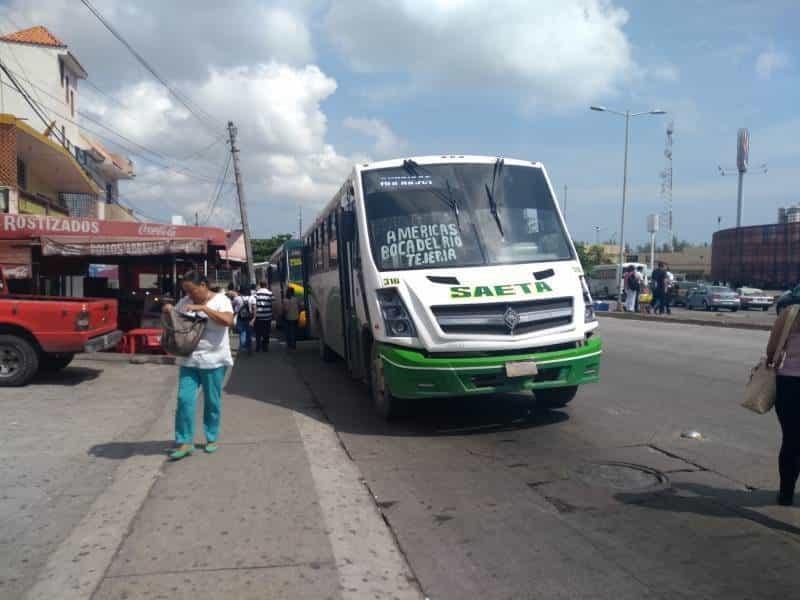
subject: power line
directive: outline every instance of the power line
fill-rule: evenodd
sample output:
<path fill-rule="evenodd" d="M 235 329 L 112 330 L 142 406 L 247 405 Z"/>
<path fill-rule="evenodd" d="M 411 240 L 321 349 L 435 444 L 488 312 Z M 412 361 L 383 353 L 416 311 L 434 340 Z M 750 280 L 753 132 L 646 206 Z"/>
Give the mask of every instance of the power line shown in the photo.
<path fill-rule="evenodd" d="M 224 170 L 219 180 L 216 192 L 216 197 L 214 197 L 212 202 L 210 197 L 210 202 L 208 210 L 203 222 L 203 224 L 207 224 L 211 217 L 212 216 L 223 190 L 225 181 L 229 171 L 231 160 L 231 155 L 229 154 L 226 160 Z"/>
<path fill-rule="evenodd" d="M 215 132 L 219 130 L 214 123 L 214 119 L 209 114 L 198 107 L 193 107 L 188 98 L 176 91 L 147 61 L 142 55 L 137 52 L 133 47 L 102 15 L 88 0 L 80 0 L 114 37 L 123 44 L 142 66 L 167 89 L 172 96 L 176 99 L 199 121 Z"/>
<path fill-rule="evenodd" d="M 125 151 L 148 162 L 195 179 L 216 184 L 216 180 L 207 177 L 198 173 L 187 167 L 176 167 L 154 159 L 147 155 L 83 125 L 56 111 L 52 107 L 48 107 L 53 114 L 95 136 L 121 148 Z M 166 160 L 168 157 L 137 143 L 120 133 L 79 111 L 79 115 L 100 126 L 122 139 L 150 154 Z M 14 86 L 2 82 L 3 85 L 18 92 L 25 98 L 25 94 Z M 214 144 L 219 143 L 225 137 L 222 133 L 218 138 L 214 140 Z M 37 113 L 46 125 L 49 125 L 49 121 Z M 202 151 L 208 150 L 205 147 Z"/>

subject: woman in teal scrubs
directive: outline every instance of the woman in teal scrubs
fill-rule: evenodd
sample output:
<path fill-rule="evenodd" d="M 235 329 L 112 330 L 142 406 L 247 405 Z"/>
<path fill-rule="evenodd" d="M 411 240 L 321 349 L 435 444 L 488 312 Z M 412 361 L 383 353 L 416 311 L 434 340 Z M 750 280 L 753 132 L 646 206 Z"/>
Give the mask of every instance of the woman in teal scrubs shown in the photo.
<path fill-rule="evenodd" d="M 176 310 L 182 313 L 207 319 L 203 334 L 194 352 L 189 357 L 180 357 L 176 360 L 180 366 L 177 405 L 175 420 L 175 438 L 177 447 L 169 457 L 173 460 L 179 460 L 193 454 L 194 448 L 195 404 L 199 389 L 203 388 L 204 404 L 204 429 L 206 441 L 205 450 L 209 454 L 216 451 L 220 424 L 222 387 L 227 369 L 233 365 L 229 337 L 229 329 L 233 324 L 234 313 L 230 300 L 223 294 L 209 290 L 207 278 L 195 271 L 190 271 L 181 279 L 181 286 L 186 295 L 175 306 L 165 305 L 164 310 Z"/>

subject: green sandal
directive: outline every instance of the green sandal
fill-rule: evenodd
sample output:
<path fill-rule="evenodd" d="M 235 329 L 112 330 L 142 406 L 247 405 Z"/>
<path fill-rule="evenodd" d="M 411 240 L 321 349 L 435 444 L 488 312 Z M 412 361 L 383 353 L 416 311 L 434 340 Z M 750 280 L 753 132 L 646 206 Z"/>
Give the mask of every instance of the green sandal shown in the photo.
<path fill-rule="evenodd" d="M 219 449 L 216 442 L 210 442 L 205 445 L 204 450 L 205 452 L 210 454 L 215 452 Z"/>
<path fill-rule="evenodd" d="M 175 461 L 180 460 L 190 455 L 194 452 L 194 446 L 190 446 L 185 449 L 178 449 L 172 452 L 169 457 L 171 461 Z"/>

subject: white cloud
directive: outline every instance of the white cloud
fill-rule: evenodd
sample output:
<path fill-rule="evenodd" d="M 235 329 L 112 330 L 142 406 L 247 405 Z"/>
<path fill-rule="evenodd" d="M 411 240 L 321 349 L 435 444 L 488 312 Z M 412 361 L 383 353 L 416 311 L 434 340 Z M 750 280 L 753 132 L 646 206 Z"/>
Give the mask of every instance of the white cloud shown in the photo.
<path fill-rule="evenodd" d="M 650 76 L 655 80 L 667 83 L 676 83 L 680 78 L 680 73 L 678 67 L 671 63 L 667 62 L 650 68 L 649 71 Z"/>
<path fill-rule="evenodd" d="M 277 215 L 283 222 L 286 211 L 295 214 L 297 203 L 306 204 L 313 210 L 329 199 L 344 180 L 353 163 L 352 158 L 339 155 L 327 139 L 327 119 L 320 105 L 336 91 L 337 82 L 312 65 L 299 68 L 276 62 L 213 71 L 203 80 L 184 87 L 186 94 L 212 115 L 230 115 L 237 128 L 242 170 L 248 193 L 248 204 L 260 215 L 267 209 L 273 218 L 270 222 L 256 218 L 253 222 L 254 231 L 273 231 Z M 95 102 L 86 108 L 107 124 L 130 138 L 171 156 L 185 156 L 213 141 L 210 133 L 159 85 L 144 81 L 121 89 L 117 96 L 122 99 L 120 104 Z M 193 220 L 195 212 L 206 213 L 221 167 L 198 163 L 191 166 L 192 173 L 188 176 L 145 165 L 139 171 L 136 184 L 122 184 L 122 198 L 128 193 L 145 213 L 166 209 Z M 213 216 L 219 224 L 230 222 L 230 209 L 224 207 L 231 190 L 227 188 Z M 227 146 L 220 143 L 212 154 L 215 163 L 222 163 Z M 197 174 L 210 181 L 197 180 Z M 220 121 L 219 132 L 225 131 Z"/>
<path fill-rule="evenodd" d="M 614 92 L 618 84 L 635 72 L 630 45 L 622 29 L 629 15 L 608 0 L 562 0 L 556 3 L 539 0 L 511 0 L 489 4 L 479 0 L 377 0 L 367 3 L 356 0 L 339 0 L 332 4 L 326 19 L 326 31 L 354 69 L 366 72 L 384 72 L 408 74 L 413 83 L 423 82 L 452 90 L 454 86 L 483 92 L 490 89 L 519 90 L 528 105 L 562 108 L 566 106 L 580 106 Z"/>
<path fill-rule="evenodd" d="M 347 117 L 344 122 L 344 126 L 374 139 L 374 149 L 377 159 L 388 158 L 401 152 L 406 146 L 406 142 L 397 136 L 388 125 L 379 119 L 371 118 L 363 118 Z"/>
<path fill-rule="evenodd" d="M 774 49 L 770 49 L 759 54 L 756 60 L 755 70 L 758 76 L 762 79 L 766 80 L 770 79 L 775 72 L 780 70 L 789 66 L 789 56 L 784 52 Z"/>

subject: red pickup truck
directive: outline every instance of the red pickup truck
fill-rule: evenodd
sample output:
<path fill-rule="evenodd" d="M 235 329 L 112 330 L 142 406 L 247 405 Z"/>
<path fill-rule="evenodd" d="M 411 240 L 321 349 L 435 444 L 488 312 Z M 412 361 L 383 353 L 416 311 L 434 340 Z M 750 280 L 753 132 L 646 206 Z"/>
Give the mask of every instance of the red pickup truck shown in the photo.
<path fill-rule="evenodd" d="M 0 386 L 20 386 L 26 384 L 39 370 L 54 371 L 65 368 L 78 352 L 95 352 L 116 346 L 122 337 L 122 332 L 117 329 L 117 301 L 112 299 L 94 299 L 10 294 L 0 267 Z"/>

